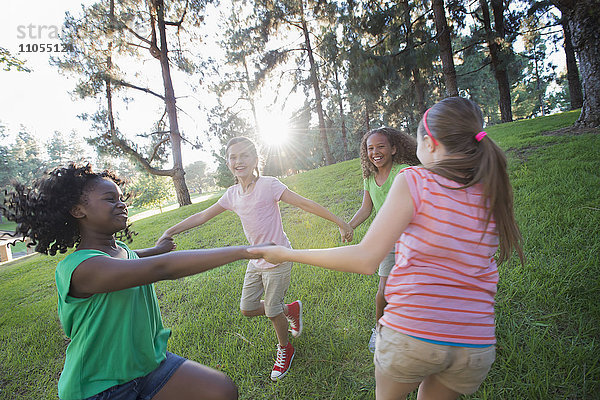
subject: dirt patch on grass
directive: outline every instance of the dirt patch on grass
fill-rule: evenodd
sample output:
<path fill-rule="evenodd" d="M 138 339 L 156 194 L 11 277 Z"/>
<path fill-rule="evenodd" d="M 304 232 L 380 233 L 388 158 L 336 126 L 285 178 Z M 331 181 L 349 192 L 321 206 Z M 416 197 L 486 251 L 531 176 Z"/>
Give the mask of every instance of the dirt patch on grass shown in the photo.
<path fill-rule="evenodd" d="M 600 128 L 599 128 L 572 126 L 567 127 L 552 131 L 546 131 L 541 133 L 541 135 L 546 136 L 576 136 L 586 134 L 600 134 Z"/>
<path fill-rule="evenodd" d="M 540 132 L 540 135 L 545 136 L 577 136 L 587 134 L 600 134 L 600 128 L 583 127 L 575 126 L 571 126 L 563 128 L 557 130 Z M 528 146 L 516 149 L 508 149 L 507 153 L 513 154 L 520 162 L 526 162 L 530 154 L 540 149 L 546 148 L 556 144 L 554 141 L 540 145 Z"/>
<path fill-rule="evenodd" d="M 521 163 L 525 163 L 528 159 L 529 156 L 537 150 L 547 148 L 555 144 L 556 143 L 545 143 L 547 144 L 532 146 L 528 146 L 515 149 L 516 148 L 508 149 L 506 152 L 515 156 Z"/>

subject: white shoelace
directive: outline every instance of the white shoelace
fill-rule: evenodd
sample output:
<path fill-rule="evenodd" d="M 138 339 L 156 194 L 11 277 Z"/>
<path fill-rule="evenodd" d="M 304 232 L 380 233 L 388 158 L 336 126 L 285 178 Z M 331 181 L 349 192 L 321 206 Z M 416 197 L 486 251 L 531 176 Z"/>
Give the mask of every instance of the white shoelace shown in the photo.
<path fill-rule="evenodd" d="M 275 365 L 281 368 L 284 368 L 285 364 L 286 354 L 286 348 L 282 347 L 278 347 L 277 357 L 275 363 Z"/>

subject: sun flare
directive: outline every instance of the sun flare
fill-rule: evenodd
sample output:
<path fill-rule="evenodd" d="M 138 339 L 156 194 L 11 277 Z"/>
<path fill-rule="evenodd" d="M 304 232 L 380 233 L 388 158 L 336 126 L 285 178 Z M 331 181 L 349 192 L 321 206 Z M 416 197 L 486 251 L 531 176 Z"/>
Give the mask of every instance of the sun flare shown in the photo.
<path fill-rule="evenodd" d="M 283 115 L 273 114 L 263 117 L 260 126 L 260 136 L 265 145 L 272 147 L 277 147 L 285 145 L 289 139 L 289 122 Z"/>

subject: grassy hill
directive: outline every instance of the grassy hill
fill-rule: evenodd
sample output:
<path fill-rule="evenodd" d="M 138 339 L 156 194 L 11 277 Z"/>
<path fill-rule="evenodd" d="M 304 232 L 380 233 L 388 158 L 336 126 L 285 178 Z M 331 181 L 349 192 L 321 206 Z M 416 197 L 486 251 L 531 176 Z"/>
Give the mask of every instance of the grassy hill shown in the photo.
<path fill-rule="evenodd" d="M 600 264 L 600 136 L 598 131 L 580 131 L 567 129 L 578 116 L 573 112 L 489 127 L 488 132 L 508 153 L 517 217 L 525 240 L 526 266 L 522 266 L 514 260 L 500 267 L 499 291 L 496 298 L 498 348 L 496 362 L 480 390 L 469 399 L 593 399 L 600 393 Z M 200 275 L 156 284 L 165 325 L 173 330 L 168 350 L 226 372 L 239 386 L 241 399 L 374 399 L 373 363 L 366 346 L 374 320 L 374 298 L 378 277 L 340 273 L 303 265 L 295 265 L 287 300 L 301 299 L 305 306 L 305 332 L 293 342 L 298 350 L 291 371 L 283 381 L 275 384 L 268 379 L 275 351 L 275 335 L 267 318 L 247 319 L 239 314 L 238 305 L 246 262 L 237 262 Z M 56 314 L 55 264 L 65 256 L 51 257 L 40 255 L 0 267 L 0 399 L 56 399 L 57 381 L 63 364 L 66 341 Z M 322 204 L 349 221 L 363 199 L 359 160 L 352 160 L 283 179 L 291 189 Z M 340 246 L 336 225 L 282 204 L 283 223 L 294 248 Z M 178 249 L 234 245 L 245 243 L 240 221 L 228 211 L 201 227 L 177 237 Z M 152 245 L 166 227 L 214 203 L 215 198 L 135 222 L 133 228 L 139 233 L 131 247 L 140 248 Z M 369 220 L 354 233 L 358 241 L 366 231 Z"/>

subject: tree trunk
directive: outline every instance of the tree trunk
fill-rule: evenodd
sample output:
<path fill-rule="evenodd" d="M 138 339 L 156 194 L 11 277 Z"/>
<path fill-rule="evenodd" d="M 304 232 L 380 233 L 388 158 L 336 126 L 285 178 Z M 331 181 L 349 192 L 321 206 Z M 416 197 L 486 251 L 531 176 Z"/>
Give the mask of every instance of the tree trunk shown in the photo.
<path fill-rule="evenodd" d="M 536 46 L 534 46 L 533 53 L 534 69 L 534 73 L 536 81 L 536 89 L 541 115 L 544 116 L 546 115 L 545 109 L 544 98 L 544 94 L 542 90 L 541 78 L 539 68 L 540 70 L 539 63 L 542 61 L 538 59 L 538 54 Z"/>
<path fill-rule="evenodd" d="M 368 106 L 370 102 L 365 99 L 365 120 L 366 132 L 369 132 L 370 130 L 370 115 Z"/>
<path fill-rule="evenodd" d="M 107 109 L 107 113 L 109 124 L 109 134 L 111 139 L 116 136 L 116 130 L 113 111 L 112 102 L 111 76 L 112 66 L 112 50 L 113 44 L 112 39 L 108 44 L 107 66 L 107 70 L 108 78 L 105 79 L 106 85 Z M 111 0 L 109 5 L 110 21 L 111 21 L 110 26 L 111 31 L 114 27 L 114 0 Z"/>
<path fill-rule="evenodd" d="M 415 97 L 416 107 L 420 114 L 421 115 L 425 113 L 426 109 L 424 98 L 424 86 L 423 82 L 421 78 L 420 71 L 416 65 L 412 70 L 413 79 L 415 88 Z"/>
<path fill-rule="evenodd" d="M 126 141 L 120 138 L 118 134 L 114 117 L 112 97 L 112 67 L 113 69 L 112 56 L 113 43 L 111 40 L 108 44 L 108 53 L 106 63 L 106 72 L 107 76 L 105 80 L 106 87 L 107 109 L 108 127 L 107 140 L 120 149 L 130 158 L 139 162 L 142 167 L 152 174 L 163 176 L 172 176 L 172 170 L 158 170 L 152 167 L 148 161 L 140 154 L 131 147 L 130 147 Z M 110 29 L 113 29 L 114 25 L 114 0 L 111 0 L 109 13 L 111 21 Z"/>
<path fill-rule="evenodd" d="M 450 31 L 447 23 L 444 6 L 444 0 L 433 0 L 432 5 L 437 33 L 437 39 L 446 87 L 446 95 L 449 97 L 458 96 L 458 91 L 455 68 L 453 60 L 453 54 L 450 35 Z"/>
<path fill-rule="evenodd" d="M 567 76 L 570 98 L 571 110 L 581 108 L 583 104 L 583 97 L 581 83 L 579 76 L 579 72 L 576 60 L 575 52 L 573 48 L 571 34 L 568 22 L 565 18 L 561 18 L 561 21 L 564 34 L 564 47 L 566 59 Z"/>
<path fill-rule="evenodd" d="M 310 75 L 316 100 L 316 109 L 318 117 L 320 134 L 326 166 L 335 163 L 328 143 L 327 133 L 324 118 L 324 114 L 322 106 L 322 98 L 318 80 L 317 69 L 312 50 L 308 28 L 304 15 L 304 9 L 301 0 L 301 23 L 305 41 L 306 50 L 307 50 L 310 67 Z"/>
<path fill-rule="evenodd" d="M 480 0 L 480 4 L 482 9 L 484 27 L 486 34 L 491 62 L 491 67 L 498 85 L 499 97 L 499 106 L 502 122 L 508 122 L 512 121 L 512 114 L 510 90 L 510 85 L 506 69 L 503 64 L 501 47 L 499 42 L 503 39 L 504 30 L 503 15 L 496 15 L 504 13 L 501 4 L 498 6 L 498 0 L 492 0 L 492 4 L 495 12 L 494 16 L 496 24 L 496 34 L 492 31 L 491 26 L 489 8 L 486 0 Z"/>
<path fill-rule="evenodd" d="M 335 75 L 335 79 L 337 92 L 339 111 L 341 123 L 341 130 L 342 142 L 343 148 L 344 160 L 348 160 L 348 145 L 344 114 L 343 110 L 342 93 L 341 95 L 340 85 L 337 68 L 336 66 L 334 71 Z"/>
<path fill-rule="evenodd" d="M 254 84 L 250 81 L 250 77 L 245 54 L 242 58 L 242 60 L 245 72 L 245 81 L 248 93 L 248 101 L 250 104 L 253 117 L 254 120 L 255 132 L 256 137 L 258 137 L 260 130 L 253 94 L 254 94 Z"/>
<path fill-rule="evenodd" d="M 166 109 L 169 121 L 170 134 L 170 138 L 172 146 L 173 166 L 173 173 L 172 177 L 179 205 L 182 206 L 191 204 L 190 194 L 185 181 L 182 161 L 181 148 L 181 138 L 178 124 L 176 102 L 170 71 L 165 23 L 164 16 L 164 0 L 154 0 L 157 17 L 160 36 L 160 61 L 165 92 L 165 99 Z"/>
<path fill-rule="evenodd" d="M 568 21 L 573 46 L 579 60 L 583 93 L 583 102 L 580 116 L 575 125 L 590 127 L 600 127 L 600 45 L 600 23 L 600 0 L 583 0 L 579 1 L 569 0 L 556 0 L 552 1 L 561 11 Z"/>
<path fill-rule="evenodd" d="M 413 63 L 411 69 L 415 91 L 415 99 L 416 107 L 420 114 L 422 115 L 426 110 L 424 98 L 424 85 L 420 75 L 419 66 L 416 60 L 417 60 L 412 49 L 414 49 L 412 26 L 410 14 L 411 8 L 408 1 L 403 1 L 404 11 L 404 22 L 406 33 L 406 47 L 411 50 L 408 56 L 413 58 Z"/>

